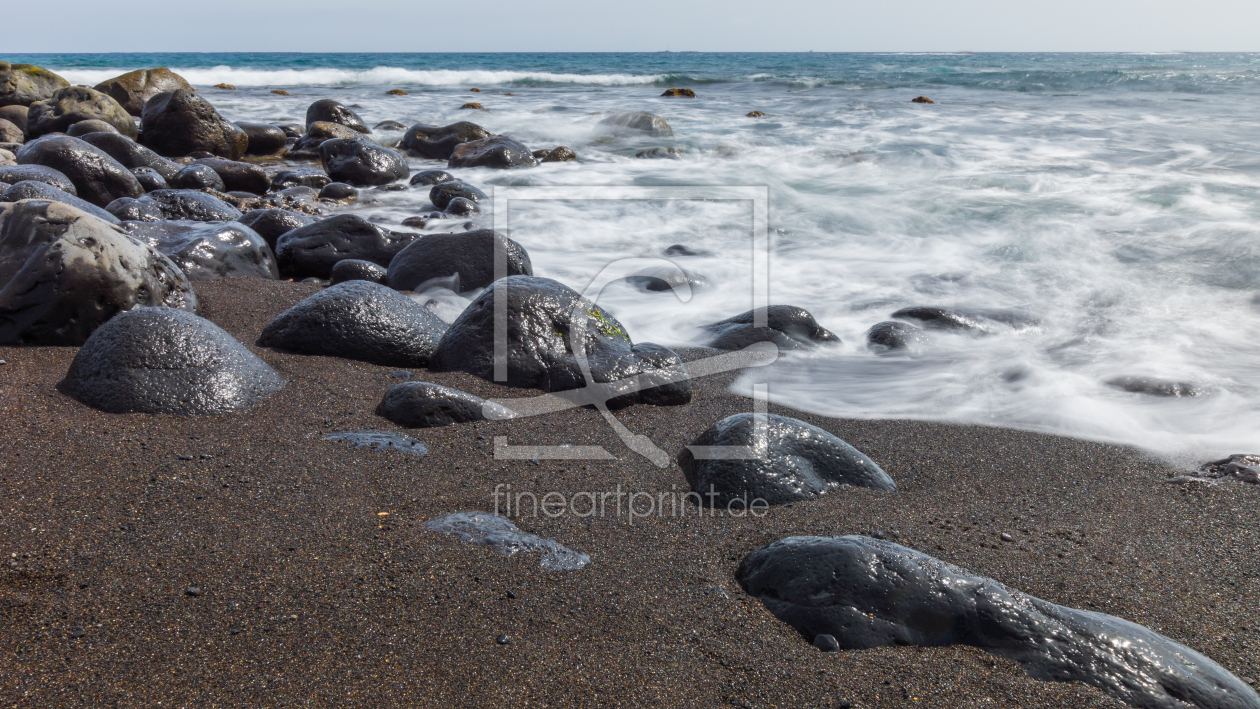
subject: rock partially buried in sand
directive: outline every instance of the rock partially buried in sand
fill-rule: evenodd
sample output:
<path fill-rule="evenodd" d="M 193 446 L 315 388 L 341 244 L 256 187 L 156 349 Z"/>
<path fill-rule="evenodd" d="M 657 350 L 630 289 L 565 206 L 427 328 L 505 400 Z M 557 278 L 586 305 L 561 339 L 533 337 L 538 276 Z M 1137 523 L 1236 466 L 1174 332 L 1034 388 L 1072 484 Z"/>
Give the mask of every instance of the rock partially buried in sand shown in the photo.
<path fill-rule="evenodd" d="M 516 417 L 515 413 L 504 407 L 459 390 L 427 382 L 405 382 L 391 386 L 376 409 L 376 414 L 404 427 L 415 428 L 437 427 L 484 420 L 503 420 Z"/>
<path fill-rule="evenodd" d="M 701 505 L 731 509 L 749 509 L 758 499 L 771 506 L 813 499 L 843 485 L 848 485 L 890 492 L 896 489 L 894 481 L 871 459 L 839 438 L 819 428 L 793 418 L 768 413 L 764 428 L 758 427 L 755 414 L 743 413 L 727 417 L 703 433 L 679 455 L 678 461 L 693 491 L 701 496 Z M 760 457 L 746 458 L 706 458 L 710 446 L 752 447 Z"/>
<path fill-rule="evenodd" d="M 540 565 L 544 570 L 575 571 L 590 563 L 590 556 L 572 550 L 554 541 L 523 532 L 507 519 L 487 512 L 458 512 L 431 520 L 425 524 L 426 529 L 443 534 L 458 535 L 461 541 L 490 547 L 506 557 L 521 552 L 530 553 L 539 552 L 543 554 Z"/>
<path fill-rule="evenodd" d="M 277 242 L 276 253 L 281 273 L 289 277 L 300 278 L 311 276 L 327 280 L 335 263 L 348 259 L 366 260 L 387 267 L 395 255 L 420 235 L 416 233 L 391 232 L 354 214 L 338 214 L 323 220 L 300 227 L 281 236 Z"/>
<path fill-rule="evenodd" d="M 385 285 L 388 279 L 387 274 L 387 269 L 375 263 L 369 261 L 356 259 L 348 259 L 337 262 L 333 267 L 330 273 L 330 284 L 335 285 L 343 282 L 359 280 Z"/>
<path fill-rule="evenodd" d="M 599 125 L 612 130 L 628 130 L 641 132 L 656 137 L 671 137 L 674 133 L 668 123 L 661 117 L 647 112 L 618 113 L 600 121 Z"/>
<path fill-rule="evenodd" d="M 704 326 L 705 329 L 713 333 L 713 338 L 707 345 L 719 349 L 738 350 L 758 342 L 772 342 L 781 349 L 793 349 L 806 348 L 840 341 L 837 336 L 820 326 L 809 312 L 799 307 L 776 304 L 765 309 L 766 327 L 754 327 L 756 310 L 751 310 L 731 318 Z"/>
<path fill-rule="evenodd" d="M 337 101 L 330 99 L 321 99 L 311 104 L 306 111 L 306 124 L 308 129 L 317 122 L 325 122 L 343 125 L 363 134 L 369 133 L 370 131 L 359 116 L 354 111 Z"/>
<path fill-rule="evenodd" d="M 384 185 L 407 177 L 410 171 L 402 155 L 391 149 L 362 140 L 342 138 L 325 141 L 319 147 L 321 163 L 324 169 L 333 180 L 357 186 L 371 186 Z"/>
<path fill-rule="evenodd" d="M 360 279 L 331 286 L 307 298 L 278 316 L 266 325 L 259 340 L 260 345 L 302 354 L 328 356 L 365 361 L 385 366 L 424 367 L 448 326 L 423 306 L 387 287 Z"/>
<path fill-rule="evenodd" d="M 123 225 L 126 232 L 151 246 L 172 260 L 192 282 L 229 277 L 253 277 L 276 280 L 279 274 L 272 251 L 263 238 L 248 227 L 237 222 L 164 220 L 159 222 L 129 222 Z"/>
<path fill-rule="evenodd" d="M 0 107 L 13 105 L 28 106 L 35 102 L 48 98 L 56 91 L 70 86 L 69 82 L 49 70 L 31 64 L 13 64 L 6 62 L 0 62 Z"/>
<path fill-rule="evenodd" d="M 238 159 L 247 151 L 249 139 L 245 132 L 222 117 L 211 104 L 187 88 L 158 94 L 147 101 L 142 114 L 142 143 L 165 157 L 182 157 L 198 151 L 203 151 L 232 160 Z"/>
<path fill-rule="evenodd" d="M 1108 386 L 1128 392 L 1151 396 L 1175 398 L 1200 396 L 1206 393 L 1204 389 L 1193 383 L 1167 380 L 1152 377 L 1136 376 L 1122 376 L 1105 381 Z"/>
<path fill-rule="evenodd" d="M 696 94 L 695 91 L 689 88 L 668 88 L 660 95 L 663 97 L 682 97 L 695 98 Z"/>
<path fill-rule="evenodd" d="M 488 286 L 495 280 L 495 249 L 502 249 L 506 266 L 504 276 L 523 275 L 534 275 L 527 251 L 516 242 L 488 229 L 481 229 L 460 233 L 428 234 L 416 239 L 394 257 L 388 267 L 388 282 L 391 288 L 402 291 L 416 290 L 427 281 L 458 275 L 458 291 L 467 291 Z"/>
<path fill-rule="evenodd" d="M 160 93 L 192 88 L 185 79 L 164 66 L 151 69 L 139 69 L 107 80 L 97 85 L 94 89 L 110 96 L 132 116 L 141 116 L 147 100 Z"/>
<path fill-rule="evenodd" d="M 418 157 L 444 160 L 449 159 L 457 146 L 462 143 L 487 138 L 492 135 L 489 131 L 478 125 L 468 122 L 459 122 L 442 127 L 420 124 L 413 125 L 405 134 L 402 141 L 402 147 Z"/>
<path fill-rule="evenodd" d="M 187 278 L 174 263 L 152 248 L 126 235 L 121 228 L 59 202 L 26 201 L 15 204 L 6 214 L 0 232 L 0 302 L 0 344 L 59 345 L 79 346 L 99 327 L 119 312 L 145 306 L 167 306 L 195 311 L 197 301 Z"/>
<path fill-rule="evenodd" d="M 121 134 L 133 139 L 137 138 L 137 129 L 130 115 L 120 104 L 108 95 L 89 88 L 74 86 L 57 90 L 48 98 L 31 104 L 29 108 L 27 133 L 28 139 L 55 132 L 64 132 L 76 123 L 93 119 L 101 120 L 112 126 Z"/>
<path fill-rule="evenodd" d="M 925 104 L 931 104 L 935 103 L 933 100 L 925 96 L 919 96 L 911 100 L 911 102 Z"/>
<path fill-rule="evenodd" d="M 144 190 L 131 172 L 101 149 L 80 139 L 62 135 L 50 135 L 24 144 L 17 155 L 18 163 L 28 165 L 41 165 L 54 169 L 67 176 L 74 185 L 76 196 L 102 208 L 119 197 L 138 197 L 144 194 Z"/>
<path fill-rule="evenodd" d="M 484 167 L 502 169 L 537 166 L 538 162 L 528 147 L 510 137 L 499 135 L 479 140 L 462 143 L 456 146 L 448 161 L 448 167 Z"/>
<path fill-rule="evenodd" d="M 335 432 L 325 436 L 324 440 L 347 442 L 357 448 L 368 448 L 374 450 L 393 450 L 416 456 L 427 454 L 428 450 L 425 444 L 408 436 L 389 431 L 373 430 Z"/>
<path fill-rule="evenodd" d="M 863 536 L 839 537 L 788 537 L 752 552 L 740 564 L 735 577 L 747 593 L 761 600 L 769 611 L 810 640 L 821 634 L 833 635 L 842 649 L 861 649 L 886 646 L 967 644 L 1019 662 L 1031 677 L 1042 680 L 1083 682 L 1133 706 L 1149 709 L 1182 709 L 1188 705 L 1207 709 L 1257 709 L 1260 699 L 1248 685 L 1208 658 L 1146 628 L 1114 616 L 1069 608 L 1036 598 L 908 548 Z"/>
<path fill-rule="evenodd" d="M 214 323 L 187 312 L 170 308 L 141 308 L 119 314 L 94 332 L 75 357 L 64 380 L 57 386 L 62 392 L 94 408 L 111 413 L 133 413 L 199 415 L 222 414 L 249 410 L 284 386 L 283 377 Z"/>

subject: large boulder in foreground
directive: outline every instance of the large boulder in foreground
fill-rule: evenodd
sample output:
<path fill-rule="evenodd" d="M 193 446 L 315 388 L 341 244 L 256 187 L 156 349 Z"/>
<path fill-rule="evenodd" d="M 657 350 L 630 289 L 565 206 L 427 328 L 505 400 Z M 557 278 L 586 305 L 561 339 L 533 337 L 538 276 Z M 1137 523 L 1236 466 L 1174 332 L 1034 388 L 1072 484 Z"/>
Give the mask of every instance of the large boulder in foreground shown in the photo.
<path fill-rule="evenodd" d="M 139 168 L 152 168 L 166 181 L 170 181 L 184 166 L 163 157 L 121 134 L 107 133 L 93 133 L 82 136 L 82 140 L 95 146 L 107 153 L 125 167 L 132 170 Z"/>
<path fill-rule="evenodd" d="M 1042 600 L 906 547 L 862 536 L 802 537 L 784 538 L 749 554 L 739 566 L 735 577 L 746 592 L 760 600 L 772 614 L 797 630 L 808 642 L 821 635 L 831 635 L 842 650 L 890 646 L 967 644 L 1015 661 L 1034 679 L 1086 683 L 1129 705 L 1149 709 L 1257 709 L 1260 698 L 1247 684 L 1205 656 L 1143 626 L 1102 613 L 1073 609 Z"/>
<path fill-rule="evenodd" d="M 771 506 L 813 499 L 843 485 L 863 487 L 884 491 L 895 491 L 895 483 L 874 461 L 836 436 L 800 420 L 767 413 L 764 427 L 758 427 L 755 414 L 741 413 L 723 419 L 703 433 L 679 455 L 678 461 L 693 491 L 702 496 L 702 505 L 732 509 L 748 508 L 759 499 Z M 713 446 L 752 447 L 759 455 L 753 458 L 705 457 L 706 448 Z"/>
<path fill-rule="evenodd" d="M 407 177 L 410 171 L 403 157 L 396 151 L 365 140 L 340 138 L 326 141 L 319 146 L 321 164 L 332 180 L 358 186 L 375 186 L 387 184 Z"/>
<path fill-rule="evenodd" d="M 706 344 L 717 349 L 738 350 L 758 342 L 772 342 L 781 349 L 800 349 L 840 341 L 837 336 L 820 326 L 809 312 L 799 307 L 783 305 L 775 305 L 764 309 L 767 324 L 763 327 L 755 327 L 755 317 L 761 309 L 751 310 L 731 318 L 704 326 L 713 336 Z"/>
<path fill-rule="evenodd" d="M 194 314 L 169 308 L 142 308 L 120 314 L 93 333 L 76 355 L 58 389 L 83 403 L 104 412 L 192 415 L 215 415 L 249 410 L 284 386 L 282 376 L 218 326 Z"/>
<path fill-rule="evenodd" d="M 159 154 L 168 157 L 181 157 L 197 151 L 203 151 L 231 160 L 241 158 L 248 146 L 248 136 L 240 128 L 224 119 L 211 104 L 189 89 L 157 94 L 147 101 L 142 114 L 142 143 Z"/>
<path fill-rule="evenodd" d="M 166 306 L 194 311 L 197 301 L 187 278 L 177 266 L 159 252 L 125 234 L 122 229 L 63 203 L 31 200 L 17 203 L 8 211 L 0 231 L 0 307 L 0 344 L 61 345 L 80 346 L 92 332 L 118 313 L 145 306 Z"/>
<path fill-rule="evenodd" d="M 109 95 L 128 113 L 133 116 L 141 116 L 147 100 L 160 93 L 192 89 L 191 85 L 182 77 L 164 66 L 151 69 L 138 69 L 107 80 L 94 87 L 96 91 Z"/>
<path fill-rule="evenodd" d="M 427 234 L 412 242 L 395 256 L 388 268 L 388 285 L 398 290 L 416 290 L 427 281 L 457 276 L 456 286 L 450 289 L 460 292 L 486 287 L 495 280 L 495 249 L 502 250 L 506 266 L 504 276 L 520 275 L 533 276 L 532 266 L 528 254 L 520 244 L 492 230 L 481 229 L 459 233 Z"/>
<path fill-rule="evenodd" d="M 356 279 L 331 286 L 307 298 L 282 313 L 266 325 L 259 340 L 259 345 L 307 355 L 320 355 L 365 361 L 385 366 L 408 367 L 425 367 L 447 326 L 427 309 L 409 298 L 385 286 Z"/>
<path fill-rule="evenodd" d="M 445 160 L 449 159 L 457 146 L 462 143 L 491 137 L 492 133 L 480 126 L 469 122 L 460 122 L 441 127 L 421 124 L 413 125 L 403 136 L 402 147 L 418 157 Z"/>
<path fill-rule="evenodd" d="M 353 214 L 339 214 L 288 232 L 280 237 L 276 245 L 276 253 L 281 273 L 292 278 L 316 277 L 327 280 L 334 265 L 341 260 L 352 259 L 366 260 L 387 267 L 396 254 L 420 235 L 415 233 L 392 232 Z"/>
<path fill-rule="evenodd" d="M 538 161 L 533 155 L 531 150 L 523 144 L 507 136 L 494 136 L 484 139 L 462 143 L 456 146 L 448 161 L 448 167 L 484 167 L 500 169 L 507 169 L 521 167 L 534 167 L 538 165 Z"/>
<path fill-rule="evenodd" d="M 19 164 L 40 165 L 54 169 L 65 175 L 74 184 L 76 196 L 100 207 L 104 207 L 114 200 L 123 197 L 139 197 L 145 193 L 137 178 L 128 169 L 99 148 L 78 138 L 61 135 L 49 135 L 25 144 L 17 154 Z"/>
<path fill-rule="evenodd" d="M 168 257 L 183 271 L 190 281 L 198 281 L 229 277 L 255 277 L 267 279 L 277 279 L 279 275 L 272 250 L 260 236 L 247 226 L 236 222 L 208 221 L 165 220 L 156 222 L 139 221 L 126 223 L 122 226 L 127 233 L 151 246 Z"/>
<path fill-rule="evenodd" d="M 0 62 L 0 107 L 12 105 L 29 106 L 33 103 L 47 98 L 60 89 L 70 87 L 69 82 L 52 72 L 37 66 L 28 64 L 13 64 L 6 62 Z"/>
<path fill-rule="evenodd" d="M 670 137 L 674 135 L 672 128 L 662 117 L 648 112 L 631 112 L 615 114 L 599 121 L 599 125 L 607 132 L 636 132 L 655 137 Z"/>
<path fill-rule="evenodd" d="M 404 427 L 415 428 L 437 427 L 455 424 L 486 420 L 502 420 L 516 417 L 515 413 L 504 407 L 463 391 L 427 382 L 402 382 L 389 388 L 376 410 L 376 414 Z"/>
<path fill-rule="evenodd" d="M 314 123 L 321 122 L 336 123 L 350 128 L 359 133 L 366 134 L 371 132 L 359 116 L 352 110 L 339 102 L 332 99 L 321 99 L 311 104 L 308 108 L 306 114 L 306 123 L 308 130 Z"/>
<path fill-rule="evenodd" d="M 74 124 L 90 120 L 100 120 L 111 126 L 121 134 L 134 140 L 137 136 L 137 129 L 130 115 L 111 96 L 85 87 L 73 86 L 56 91 L 48 98 L 31 104 L 28 113 L 28 139 L 54 132 L 65 132 Z"/>

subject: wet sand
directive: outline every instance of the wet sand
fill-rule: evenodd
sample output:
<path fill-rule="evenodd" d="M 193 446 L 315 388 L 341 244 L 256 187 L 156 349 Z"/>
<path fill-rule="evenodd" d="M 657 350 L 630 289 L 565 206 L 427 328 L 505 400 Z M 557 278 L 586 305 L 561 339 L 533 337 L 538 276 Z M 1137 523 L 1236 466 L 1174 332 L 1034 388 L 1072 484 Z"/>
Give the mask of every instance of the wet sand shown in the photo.
<path fill-rule="evenodd" d="M 732 572 L 746 553 L 786 535 L 876 533 L 1056 603 L 1109 613 L 1138 622 L 1202 652 L 1242 678 L 1260 677 L 1259 487 L 1238 483 L 1181 486 L 1160 482 L 1179 471 L 1130 449 L 1012 430 L 896 421 L 835 420 L 770 406 L 839 435 L 878 461 L 900 486 L 894 495 L 848 488 L 756 517 L 623 517 L 519 517 L 517 526 L 592 556 L 591 564 L 576 572 L 544 571 L 536 554 L 509 557 L 424 530 L 424 522 L 452 511 L 491 509 L 495 484 L 538 493 L 686 490 L 678 467 L 658 468 L 626 449 L 597 412 L 577 409 L 533 418 L 407 432 L 431 448 L 422 458 L 321 440 L 332 431 L 399 428 L 372 413 L 397 370 L 358 362 L 278 353 L 253 346 L 267 320 L 317 289 L 316 285 L 234 279 L 196 284 L 204 315 L 253 348 L 289 380 L 286 388 L 249 413 L 214 417 L 114 415 L 93 411 L 54 390 L 74 355 L 74 348 L 0 348 L 0 616 L 0 705 L 20 707 L 541 706 L 1094 707 L 1123 705 L 1084 685 L 1032 681 L 1014 664 L 970 647 L 898 648 L 822 654 L 739 589 Z M 730 375 L 695 381 L 695 402 L 678 408 L 632 407 L 616 414 L 631 431 L 647 435 L 672 456 L 718 419 L 750 408 L 750 401 L 726 392 Z M 618 459 L 609 461 L 495 461 L 494 436 L 516 445 L 603 445 Z M 483 396 L 527 395 L 464 374 L 412 374 Z"/>

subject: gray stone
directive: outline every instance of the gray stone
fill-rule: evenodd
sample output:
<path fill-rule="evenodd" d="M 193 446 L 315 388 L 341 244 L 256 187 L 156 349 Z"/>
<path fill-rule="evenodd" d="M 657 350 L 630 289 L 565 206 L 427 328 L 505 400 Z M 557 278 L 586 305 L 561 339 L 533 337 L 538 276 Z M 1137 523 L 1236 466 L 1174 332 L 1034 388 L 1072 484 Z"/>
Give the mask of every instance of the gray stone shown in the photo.
<path fill-rule="evenodd" d="M 719 349 L 738 350 L 758 342 L 772 342 L 781 349 L 799 349 L 839 341 L 838 337 L 820 326 L 809 312 L 799 307 L 783 305 L 777 305 L 766 308 L 766 327 L 754 327 L 755 310 L 751 310 L 734 317 L 704 326 L 714 336 L 706 345 Z"/>
<path fill-rule="evenodd" d="M 135 167 L 130 170 L 146 192 L 170 188 L 169 184 L 161 174 L 156 170 L 150 167 Z"/>
<path fill-rule="evenodd" d="M 283 130 L 273 124 L 248 122 L 237 122 L 236 124 L 246 135 L 248 140 L 246 154 L 251 155 L 273 155 L 286 147 L 287 139 Z"/>
<path fill-rule="evenodd" d="M 109 123 L 98 119 L 89 119 L 76 122 L 69 126 L 64 132 L 71 137 L 81 137 L 96 132 L 120 133 L 116 127 Z"/>
<path fill-rule="evenodd" d="M 17 154 L 18 162 L 25 165 L 42 165 L 56 170 L 68 177 L 75 187 L 75 195 L 102 208 L 119 197 L 139 197 L 145 193 L 135 177 L 129 170 L 101 149 L 80 139 L 62 135 L 51 135 L 28 142 Z"/>
<path fill-rule="evenodd" d="M 481 398 L 459 390 L 427 382 L 404 382 L 390 387 L 376 410 L 376 414 L 404 427 L 415 428 L 439 427 L 455 424 L 486 420 L 503 420 L 516 417 L 515 413 L 497 404 L 493 404 Z"/>
<path fill-rule="evenodd" d="M 873 326 L 867 333 L 867 343 L 869 348 L 879 353 L 899 351 L 910 349 L 914 345 L 924 340 L 924 334 L 922 329 L 904 322 L 890 321 L 884 321 Z"/>
<path fill-rule="evenodd" d="M 164 220 L 166 215 L 158 204 L 133 198 L 120 198 L 107 205 L 105 209 L 117 219 L 126 222 L 155 222 Z"/>
<path fill-rule="evenodd" d="M 409 181 L 409 184 L 413 186 L 427 186 L 440 184 L 446 182 L 450 182 L 456 179 L 447 172 L 439 170 L 427 170 L 414 174 Z"/>
<path fill-rule="evenodd" d="M 270 179 L 263 168 L 254 164 L 218 158 L 200 158 L 193 164 L 204 165 L 214 170 L 221 178 L 226 187 L 225 191 L 238 191 L 258 195 L 267 193 L 271 186 Z"/>
<path fill-rule="evenodd" d="M 157 222 L 140 221 L 128 222 L 123 225 L 126 232 L 151 246 L 168 257 L 183 271 L 190 281 L 200 281 L 228 277 L 255 277 L 267 279 L 277 279 L 279 275 L 272 250 L 260 236 L 248 227 L 237 222 L 165 220 Z"/>
<path fill-rule="evenodd" d="M 672 129 L 664 119 L 657 115 L 646 112 L 633 112 L 631 113 L 619 113 L 601 120 L 598 124 L 609 132 L 618 132 L 629 131 L 643 133 L 655 137 L 669 137 L 674 135 Z"/>

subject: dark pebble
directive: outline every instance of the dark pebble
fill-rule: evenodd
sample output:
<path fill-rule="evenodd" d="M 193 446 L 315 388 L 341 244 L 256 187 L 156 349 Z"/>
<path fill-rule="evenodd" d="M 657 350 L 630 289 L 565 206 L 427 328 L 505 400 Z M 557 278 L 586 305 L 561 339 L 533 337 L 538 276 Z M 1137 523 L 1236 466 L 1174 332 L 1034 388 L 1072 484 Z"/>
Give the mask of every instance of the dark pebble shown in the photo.
<path fill-rule="evenodd" d="M 1014 538 L 1011 534 L 1003 532 L 999 537 L 1003 542 L 1013 542 Z"/>
<path fill-rule="evenodd" d="M 185 593 L 186 595 L 195 597 L 200 596 L 202 592 L 200 588 L 201 587 L 191 586 L 185 589 Z"/>
<path fill-rule="evenodd" d="M 177 457 L 179 460 L 190 461 L 194 459 L 195 458 L 191 455 L 178 455 Z"/>
<path fill-rule="evenodd" d="M 78 627 L 73 627 L 70 633 L 70 638 L 80 638 L 86 634 L 82 628 Z"/>
<path fill-rule="evenodd" d="M 840 646 L 835 637 L 829 634 L 820 634 L 814 637 L 813 645 L 823 652 L 834 652 L 839 651 Z"/>
<path fill-rule="evenodd" d="M 496 642 L 501 645 L 506 645 L 510 643 L 512 638 L 505 634 L 501 634 L 496 638 Z"/>

